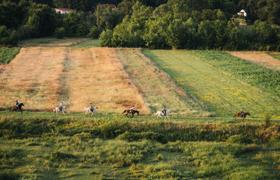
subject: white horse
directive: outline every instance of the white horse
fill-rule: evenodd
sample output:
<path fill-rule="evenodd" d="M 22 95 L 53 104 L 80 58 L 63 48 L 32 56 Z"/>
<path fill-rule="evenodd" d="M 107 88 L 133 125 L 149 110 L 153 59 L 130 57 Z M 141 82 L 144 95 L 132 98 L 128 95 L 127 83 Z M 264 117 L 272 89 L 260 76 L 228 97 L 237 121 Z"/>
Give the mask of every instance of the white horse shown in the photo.
<path fill-rule="evenodd" d="M 154 115 L 158 118 L 163 118 L 163 117 L 167 118 L 169 113 L 169 112 L 167 109 L 165 114 L 163 111 L 164 110 L 160 111 L 157 111 Z"/>
<path fill-rule="evenodd" d="M 57 113 L 55 114 L 60 113 L 65 114 L 66 112 L 66 107 L 64 105 L 60 105 L 56 107 L 53 109 L 53 112 Z"/>
<path fill-rule="evenodd" d="M 93 106 L 88 106 L 90 107 L 85 107 L 84 110 L 85 114 L 87 114 L 94 115 L 97 111 L 97 107 Z"/>

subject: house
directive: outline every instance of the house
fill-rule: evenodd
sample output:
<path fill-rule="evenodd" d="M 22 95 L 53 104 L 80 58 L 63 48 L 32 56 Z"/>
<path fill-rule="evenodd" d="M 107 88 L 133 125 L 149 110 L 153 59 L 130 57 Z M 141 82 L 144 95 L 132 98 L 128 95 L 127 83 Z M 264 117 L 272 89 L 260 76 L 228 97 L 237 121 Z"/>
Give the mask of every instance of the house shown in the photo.
<path fill-rule="evenodd" d="M 237 16 L 243 17 L 247 17 L 247 14 L 245 10 L 243 8 L 241 11 L 237 13 L 239 15 Z"/>
<path fill-rule="evenodd" d="M 55 8 L 55 12 L 58 14 L 68 14 L 74 12 L 74 10 L 73 9 L 63 8 Z"/>

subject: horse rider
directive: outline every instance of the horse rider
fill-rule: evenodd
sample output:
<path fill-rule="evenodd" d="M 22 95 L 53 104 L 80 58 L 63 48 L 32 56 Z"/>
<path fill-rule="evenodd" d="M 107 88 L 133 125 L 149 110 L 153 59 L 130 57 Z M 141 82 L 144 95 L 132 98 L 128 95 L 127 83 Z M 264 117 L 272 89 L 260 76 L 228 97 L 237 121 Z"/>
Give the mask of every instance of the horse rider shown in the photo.
<path fill-rule="evenodd" d="M 166 116 L 167 116 L 167 109 L 165 105 L 162 110 L 163 115 Z"/>
<path fill-rule="evenodd" d="M 136 108 L 137 107 L 133 106 L 129 108 L 129 111 L 132 112 L 136 110 Z"/>
<path fill-rule="evenodd" d="M 95 107 L 91 102 L 89 108 L 90 108 L 90 112 L 94 112 Z"/>
<path fill-rule="evenodd" d="M 16 105 L 15 103 L 16 109 L 19 109 L 20 102 L 18 101 L 20 100 L 16 100 Z"/>
<path fill-rule="evenodd" d="M 64 108 L 63 103 L 61 101 L 58 107 L 60 112 L 62 112 Z"/>

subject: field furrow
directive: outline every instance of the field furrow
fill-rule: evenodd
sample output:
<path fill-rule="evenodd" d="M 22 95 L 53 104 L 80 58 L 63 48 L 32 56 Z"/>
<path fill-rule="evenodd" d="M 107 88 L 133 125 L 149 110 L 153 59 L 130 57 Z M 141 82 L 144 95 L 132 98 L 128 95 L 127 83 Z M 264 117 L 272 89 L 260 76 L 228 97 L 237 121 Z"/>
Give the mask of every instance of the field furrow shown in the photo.
<path fill-rule="evenodd" d="M 132 106 L 137 107 L 141 112 L 148 113 L 149 109 L 145 105 L 144 100 L 124 70 L 122 65 L 116 55 L 116 50 L 107 48 L 78 49 L 73 48 L 69 53 L 70 65 L 70 69 L 67 82 L 69 89 L 68 88 L 70 111 L 80 111 L 92 102 L 97 105 L 100 111 L 111 112 L 121 112 L 125 108 Z"/>
<path fill-rule="evenodd" d="M 21 49 L 21 51 L 16 57 L 10 64 L 5 66 L 5 71 L 0 74 L 0 107 L 8 107 L 15 103 L 15 100 L 18 99 L 24 102 L 27 109 L 38 110 L 48 110 L 58 103 L 60 84 L 60 77 L 63 72 L 63 63 L 65 56 L 65 48 L 45 48 L 38 47 L 34 48 L 25 48 Z"/>
<path fill-rule="evenodd" d="M 259 88 L 251 85 L 237 78 L 232 74 L 210 64 L 207 60 L 200 56 L 198 51 L 168 51 L 156 50 L 154 51 L 145 51 L 145 53 L 155 61 L 160 67 L 171 75 L 177 82 L 180 85 L 189 93 L 199 98 L 202 102 L 206 103 L 210 111 L 214 111 L 219 115 L 231 115 L 235 112 L 242 110 L 250 111 L 255 117 L 266 113 L 270 113 L 275 115 L 279 115 L 280 105 L 279 107 L 280 101 L 278 98 L 267 92 L 266 92 Z"/>
<path fill-rule="evenodd" d="M 232 52 L 228 52 L 232 55 L 248 61 L 253 63 L 260 64 L 268 68 L 273 69 L 280 70 L 280 61 L 276 59 L 268 54 L 264 52 L 245 51 L 244 51 L 236 51 Z"/>
<path fill-rule="evenodd" d="M 119 58 L 124 65 L 125 69 L 135 84 L 143 95 L 149 107 L 154 111 L 159 110 L 165 105 L 170 109 L 172 113 L 181 114 L 198 114 L 202 115 L 203 111 L 203 106 L 192 97 L 186 94 L 184 90 L 180 88 L 175 84 L 171 78 L 170 78 L 150 61 L 149 59 L 145 57 L 139 49 L 119 49 L 117 50 Z M 203 115 L 208 115 L 205 111 Z"/>

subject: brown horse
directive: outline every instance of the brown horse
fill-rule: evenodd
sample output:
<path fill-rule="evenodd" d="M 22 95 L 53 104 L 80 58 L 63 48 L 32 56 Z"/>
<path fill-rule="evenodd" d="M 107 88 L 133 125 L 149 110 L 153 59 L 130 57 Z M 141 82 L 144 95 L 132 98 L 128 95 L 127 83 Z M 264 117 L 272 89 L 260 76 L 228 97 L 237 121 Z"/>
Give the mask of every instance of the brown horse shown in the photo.
<path fill-rule="evenodd" d="M 134 117 L 135 113 L 138 117 L 140 113 L 138 110 L 131 109 L 127 109 L 125 110 L 124 110 L 122 114 L 125 114 L 125 116 L 130 117 Z"/>
<path fill-rule="evenodd" d="M 15 111 L 22 112 L 23 111 L 22 107 L 25 105 L 23 103 L 19 103 L 17 106 L 13 106 L 11 109 L 11 111 Z"/>
<path fill-rule="evenodd" d="M 241 112 L 237 112 L 234 116 L 236 118 L 240 117 L 241 118 L 244 120 L 246 117 L 252 115 L 248 112 L 240 111 Z"/>

